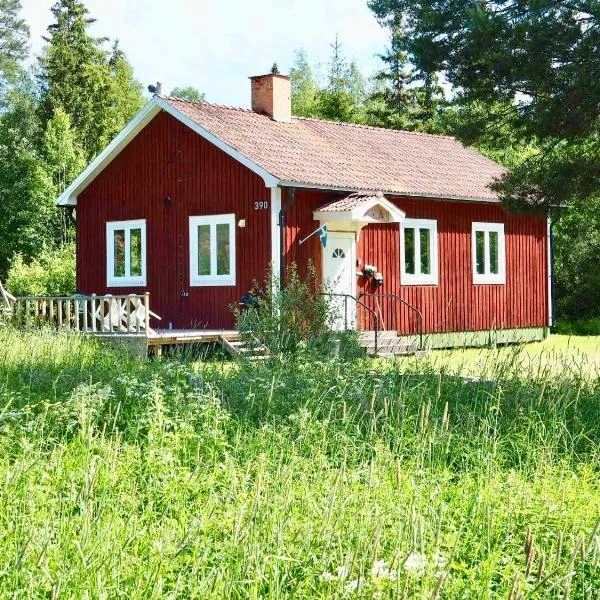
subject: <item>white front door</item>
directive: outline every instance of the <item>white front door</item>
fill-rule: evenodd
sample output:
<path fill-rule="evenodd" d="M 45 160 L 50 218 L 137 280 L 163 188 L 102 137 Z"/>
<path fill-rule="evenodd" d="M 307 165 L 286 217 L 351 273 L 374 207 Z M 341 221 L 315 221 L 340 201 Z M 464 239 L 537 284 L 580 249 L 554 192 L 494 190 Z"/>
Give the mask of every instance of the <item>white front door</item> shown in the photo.
<path fill-rule="evenodd" d="M 330 305 L 334 316 L 333 329 L 338 331 L 346 329 L 352 329 L 356 327 L 356 305 L 354 299 L 342 296 L 346 295 L 354 297 L 356 293 L 356 281 L 355 234 L 344 232 L 328 232 L 327 247 L 323 249 L 323 257 L 324 263 L 323 268 L 325 288 L 324 292 L 342 295 L 330 297 Z"/>

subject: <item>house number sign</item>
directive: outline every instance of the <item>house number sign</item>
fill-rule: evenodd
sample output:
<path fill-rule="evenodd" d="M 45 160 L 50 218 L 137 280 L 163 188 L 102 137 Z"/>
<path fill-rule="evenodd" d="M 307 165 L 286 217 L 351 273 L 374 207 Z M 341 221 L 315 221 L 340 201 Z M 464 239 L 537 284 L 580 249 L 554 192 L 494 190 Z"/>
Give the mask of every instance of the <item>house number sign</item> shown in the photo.
<path fill-rule="evenodd" d="M 269 202 L 267 201 L 258 201 L 254 203 L 255 205 L 255 210 L 265 210 L 269 208 Z"/>

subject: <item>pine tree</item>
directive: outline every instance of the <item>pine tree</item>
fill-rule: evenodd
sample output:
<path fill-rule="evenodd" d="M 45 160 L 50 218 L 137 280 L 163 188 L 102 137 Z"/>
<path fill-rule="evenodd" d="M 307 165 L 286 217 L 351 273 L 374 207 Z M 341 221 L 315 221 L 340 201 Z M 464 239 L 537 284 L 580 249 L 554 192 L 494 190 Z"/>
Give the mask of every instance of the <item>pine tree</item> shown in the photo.
<path fill-rule="evenodd" d="M 70 116 L 72 126 L 88 159 L 98 153 L 108 142 L 115 127 L 111 113 L 114 99 L 110 68 L 107 53 L 101 48 L 106 39 L 93 37 L 87 32 L 94 20 L 81 0 L 58 0 L 50 9 L 56 21 L 48 27 L 47 47 L 40 61 L 41 71 L 40 78 L 41 96 L 40 115 L 44 125 L 51 119 L 57 109 L 61 109 Z"/>
<path fill-rule="evenodd" d="M 14 83 L 21 70 L 21 63 L 26 58 L 28 51 L 29 29 L 24 20 L 20 17 L 21 7 L 21 0 L 0 0 L 0 104 L 4 104 L 6 100 L 6 91 L 9 84 Z"/>
<path fill-rule="evenodd" d="M 327 86 L 323 89 L 319 90 L 315 107 L 318 117 L 345 122 L 351 122 L 359 120 L 359 113 L 363 100 L 360 96 L 364 91 L 364 84 L 360 84 L 361 76 L 356 63 L 348 64 L 342 52 L 342 47 L 337 34 L 335 40 L 331 45 L 332 53 L 328 67 Z"/>
<path fill-rule="evenodd" d="M 112 138 L 122 130 L 144 105 L 145 101 L 142 93 L 143 87 L 141 83 L 134 78 L 133 69 L 117 40 L 114 42 L 108 64 L 110 69 L 112 94 L 113 99 L 110 112 L 112 117 L 112 124 L 107 130 L 107 137 Z"/>

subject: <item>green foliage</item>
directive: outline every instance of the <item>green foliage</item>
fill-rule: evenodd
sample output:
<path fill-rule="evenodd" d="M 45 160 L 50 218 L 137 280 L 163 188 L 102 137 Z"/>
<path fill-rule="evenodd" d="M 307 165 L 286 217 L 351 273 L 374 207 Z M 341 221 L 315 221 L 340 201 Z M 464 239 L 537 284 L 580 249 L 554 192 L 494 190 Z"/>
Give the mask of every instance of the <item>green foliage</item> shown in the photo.
<path fill-rule="evenodd" d="M 511 594 L 539 600 L 591 599 L 600 585 L 598 516 L 600 512 L 598 383 L 531 371 L 518 380 L 511 376 L 514 358 L 508 357 L 489 381 L 467 379 L 431 369 L 430 362 L 293 363 L 229 366 L 220 363 L 144 362 L 83 336 L 29 334 L 0 330 L 0 465 L 0 552 L 3 574 L 0 580 L 1 597 L 47 598 L 52 596 L 214 598 L 415 598 L 509 598 Z"/>
<path fill-rule="evenodd" d="M 61 236 L 61 215 L 55 204 L 55 188 L 33 141 L 38 134 L 34 102 L 26 90 L 13 90 L 11 94 L 11 109 L 0 116 L 0 277 L 4 277 L 14 254 L 19 253 L 29 258 L 38 253 L 46 242 L 55 243 Z"/>
<path fill-rule="evenodd" d="M 192 101 L 205 101 L 205 94 L 193 87 L 176 87 L 171 91 L 170 96 L 171 96 L 185 100 Z"/>
<path fill-rule="evenodd" d="M 233 307 L 238 328 L 251 343 L 253 339 L 268 348 L 274 355 L 294 356 L 304 351 L 323 351 L 331 341 L 330 327 L 333 317 L 326 299 L 320 291 L 322 287 L 316 276 L 314 266 L 309 263 L 306 278 L 301 275 L 296 264 L 292 263 L 287 270 L 285 287 L 281 290 L 270 275 L 262 291 L 258 284 L 254 285 L 252 295 L 256 302 L 246 308 Z"/>
<path fill-rule="evenodd" d="M 596 318 L 594 319 L 579 319 L 571 321 L 565 320 L 559 320 L 554 328 L 557 334 L 573 336 L 600 336 L 600 318 Z"/>
<path fill-rule="evenodd" d="M 315 115 L 315 105 L 318 88 L 316 80 L 314 76 L 312 68 L 308 61 L 306 53 L 303 49 L 295 51 L 295 62 L 290 72 L 292 92 L 291 96 L 292 106 L 292 115 L 310 117 Z"/>
<path fill-rule="evenodd" d="M 438 85 L 436 73 L 416 73 L 410 62 L 401 18 L 397 18 L 390 25 L 390 44 L 385 53 L 379 56 L 385 67 L 375 75 L 375 88 L 370 96 L 367 111 L 369 121 L 372 125 L 405 130 L 414 130 L 435 133 L 440 132 L 439 117 L 444 107 L 444 94 L 442 88 Z"/>
<path fill-rule="evenodd" d="M 534 142 L 540 152 L 516 166 L 513 172 L 498 189 L 506 200 L 518 206 L 533 204 L 545 209 L 552 205 L 596 194 L 600 189 L 600 85 L 600 56 L 597 51 L 600 40 L 597 1 L 589 0 L 575 3 L 544 1 L 481 2 L 477 0 L 443 0 L 433 3 L 421 0 L 370 0 L 369 5 L 381 23 L 393 30 L 401 21 L 406 37 L 406 50 L 417 71 L 430 76 L 441 71 L 454 89 L 461 90 L 466 103 L 479 102 L 488 107 L 509 106 L 509 111 L 490 111 L 487 122 L 491 128 L 510 125 L 521 146 L 526 147 Z"/>
<path fill-rule="evenodd" d="M 589 199 L 565 210 L 554 226 L 555 250 L 555 285 L 557 300 L 557 318 L 569 321 L 600 317 L 600 264 L 598 260 L 600 253 L 600 197 Z"/>
<path fill-rule="evenodd" d="M 4 104 L 7 87 L 20 76 L 22 62 L 26 57 L 28 52 L 29 28 L 20 15 L 21 9 L 21 0 L 0 0 L 0 107 Z"/>
<path fill-rule="evenodd" d="M 43 146 L 43 153 L 48 173 L 52 175 L 55 188 L 61 194 L 69 183 L 78 176 L 85 166 L 85 161 L 83 151 L 76 140 L 72 130 L 69 115 L 60 107 L 55 110 L 53 117 L 48 121 L 44 135 Z"/>
<path fill-rule="evenodd" d="M 40 60 L 40 70 L 39 81 L 41 89 L 40 117 L 45 126 L 59 108 L 69 115 L 73 129 L 87 160 L 93 158 L 135 114 L 142 105 L 141 85 L 133 79 L 132 69 L 127 62 L 124 54 L 116 42 L 110 55 L 102 47 L 106 38 L 93 38 L 87 30 L 95 21 L 81 0 L 58 0 L 51 10 L 55 20 L 48 28 L 47 46 Z"/>
<path fill-rule="evenodd" d="M 326 81 L 320 86 L 316 80 L 304 50 L 296 51 L 295 64 L 291 70 L 292 84 L 292 114 L 299 116 L 306 116 L 337 121 L 361 123 L 365 120 L 366 83 L 355 61 L 348 62 L 343 53 L 341 44 L 337 36 L 335 40 L 331 45 L 332 53 L 327 68 Z"/>
<path fill-rule="evenodd" d="M 75 244 L 68 244 L 61 248 L 53 250 L 44 247 L 32 261 L 24 262 L 22 255 L 17 255 L 8 272 L 6 286 L 13 295 L 20 296 L 68 296 L 74 294 L 76 289 L 75 270 Z"/>

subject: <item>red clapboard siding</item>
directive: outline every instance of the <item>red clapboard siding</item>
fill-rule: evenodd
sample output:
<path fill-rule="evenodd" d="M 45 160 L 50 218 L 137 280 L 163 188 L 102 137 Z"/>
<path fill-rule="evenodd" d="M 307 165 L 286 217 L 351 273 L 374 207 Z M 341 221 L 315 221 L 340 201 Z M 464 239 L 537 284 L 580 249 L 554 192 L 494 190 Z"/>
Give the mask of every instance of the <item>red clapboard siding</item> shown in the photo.
<path fill-rule="evenodd" d="M 546 325 L 548 320 L 547 277 L 547 226 L 544 220 L 531 216 L 510 216 L 498 204 L 395 198 L 387 196 L 411 218 L 437 219 L 438 232 L 439 286 L 402 286 L 400 279 L 400 242 L 398 225 L 370 225 L 362 230 L 356 256 L 366 264 L 375 264 L 384 276 L 384 286 L 379 291 L 359 277 L 357 291 L 395 293 L 424 312 L 426 332 L 471 331 L 493 328 L 541 327 Z M 506 240 L 506 285 L 476 285 L 472 284 L 471 225 L 473 221 L 504 223 Z M 319 266 L 322 259 L 318 238 L 300 248 L 297 241 L 318 227 L 311 214 L 315 208 L 340 197 L 341 193 L 302 189 L 297 191 L 295 201 L 286 214 L 286 260 L 305 264 L 310 257 Z M 395 329 L 402 333 L 417 332 L 417 319 L 412 311 L 391 300 L 383 299 L 378 303 L 374 300 L 368 301 L 382 316 L 386 329 Z M 360 314 L 362 328 L 372 328 L 369 315 Z"/>
<path fill-rule="evenodd" d="M 77 279 L 78 290 L 83 293 L 139 293 L 148 290 L 151 295 L 151 309 L 163 318 L 152 326 L 197 327 L 232 328 L 234 323 L 229 306 L 247 292 L 254 279 L 264 280 L 270 259 L 270 210 L 255 210 L 255 201 L 270 201 L 270 194 L 259 177 L 169 115 L 161 113 L 130 143 L 78 198 L 77 217 L 78 246 Z M 237 221 L 246 219 L 246 228 L 236 228 L 237 253 L 236 262 L 236 285 L 228 287 L 189 287 L 189 216 L 234 213 Z M 147 288 L 107 288 L 106 283 L 106 222 L 143 218 L 147 220 Z M 173 199 L 170 208 L 164 200 L 168 195 Z"/>

